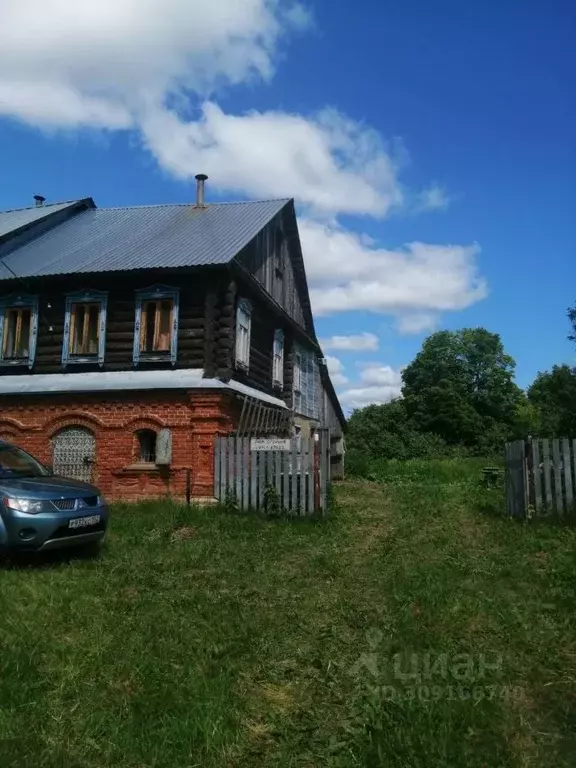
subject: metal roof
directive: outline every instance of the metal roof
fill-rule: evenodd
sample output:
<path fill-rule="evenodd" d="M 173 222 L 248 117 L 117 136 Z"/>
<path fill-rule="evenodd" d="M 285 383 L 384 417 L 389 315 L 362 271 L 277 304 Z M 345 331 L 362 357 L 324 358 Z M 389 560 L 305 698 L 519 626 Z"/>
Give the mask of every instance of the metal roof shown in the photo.
<path fill-rule="evenodd" d="M 10 233 L 28 225 L 41 220 L 52 214 L 74 205 L 76 201 L 70 201 L 58 203 L 6 211 L 0 211 L 0 238 Z"/>
<path fill-rule="evenodd" d="M 204 209 L 188 205 L 167 205 L 85 210 L 78 213 L 34 240 L 23 245 L 0 259 L 0 280 L 8 279 L 66 274 L 226 264 L 287 204 L 288 199 L 279 200 L 208 204 Z"/>

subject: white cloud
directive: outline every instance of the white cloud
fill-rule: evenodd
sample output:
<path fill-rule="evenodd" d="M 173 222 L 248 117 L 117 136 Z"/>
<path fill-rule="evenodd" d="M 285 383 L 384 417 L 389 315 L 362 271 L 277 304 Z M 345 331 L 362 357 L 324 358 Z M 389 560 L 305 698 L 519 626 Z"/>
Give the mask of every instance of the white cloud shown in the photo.
<path fill-rule="evenodd" d="M 402 384 L 401 371 L 386 365 L 370 365 L 365 366 L 360 375 L 360 381 L 357 386 L 347 389 L 340 393 L 340 399 L 344 407 L 348 409 L 361 408 L 371 404 L 381 404 L 386 403 L 400 396 Z"/>
<path fill-rule="evenodd" d="M 135 130 L 163 168 L 183 180 L 207 171 L 216 187 L 259 197 L 293 196 L 321 214 L 353 213 L 383 216 L 403 199 L 397 176 L 402 150 L 388 147 L 375 130 L 326 108 L 307 116 L 278 111 L 228 114 L 213 99 L 219 85 L 236 85 L 251 79 L 271 80 L 280 41 L 287 31 L 301 30 L 312 23 L 310 13 L 302 4 L 288 0 L 220 0 L 208 4 L 200 0 L 100 0 L 96 3 L 71 3 L 66 0 L 2 0 L 0 7 L 0 113 L 47 129 L 84 127 Z"/>
<path fill-rule="evenodd" d="M 361 371 L 360 379 L 363 384 L 374 386 L 384 386 L 397 388 L 401 387 L 402 382 L 400 369 L 399 371 L 387 365 L 377 365 L 369 364 Z"/>
<path fill-rule="evenodd" d="M 308 117 L 280 112 L 250 112 L 239 116 L 227 114 L 214 102 L 208 101 L 202 105 L 199 120 L 184 122 L 176 112 L 154 108 L 143 115 L 142 126 L 146 144 L 162 165 L 174 175 L 184 179 L 192 177 L 200 169 L 206 169 L 215 186 L 257 197 L 293 196 L 317 213 L 326 214 L 351 213 L 384 216 L 392 207 L 401 204 L 402 196 L 396 174 L 396 165 L 376 132 L 346 118 L 335 110 L 325 110 Z"/>
<path fill-rule="evenodd" d="M 421 313 L 417 314 L 411 314 L 400 316 L 397 320 L 396 326 L 401 334 L 418 334 L 427 331 L 433 331 L 437 324 L 438 317 L 432 313 Z"/>
<path fill-rule="evenodd" d="M 326 361 L 329 373 L 332 381 L 335 386 L 341 386 L 346 384 L 350 381 L 344 374 L 344 366 L 340 360 L 340 359 L 334 356 L 327 356 Z"/>
<path fill-rule="evenodd" d="M 326 315 L 337 311 L 364 310 L 390 314 L 398 318 L 417 315 L 422 319 L 427 314 L 430 324 L 440 312 L 464 309 L 488 295 L 486 281 L 479 275 L 476 260 L 480 248 L 476 245 L 436 245 L 412 242 L 399 249 L 391 250 L 367 243 L 359 234 L 345 230 L 335 223 L 324 223 L 302 217 L 300 227 L 313 306 L 316 313 Z M 409 319 L 403 327 L 407 328 L 411 325 Z"/>
<path fill-rule="evenodd" d="M 340 336 L 336 335 L 331 337 L 320 340 L 321 347 L 325 350 L 356 351 L 377 351 L 379 344 L 378 337 L 372 333 L 365 332 L 357 335 Z"/>
<path fill-rule="evenodd" d="M 422 192 L 418 197 L 416 205 L 416 212 L 421 212 L 447 209 L 451 201 L 444 188 L 437 184 L 433 184 Z"/>
<path fill-rule="evenodd" d="M 161 102 L 164 97 L 189 89 L 204 91 L 223 81 L 234 84 L 253 76 L 269 79 L 274 71 L 273 56 L 283 27 L 297 11 L 280 0 L 219 0 L 210 4 L 199 0 L 102 0 L 92 3 L 71 3 L 67 0 L 2 0 L 0 7 L 0 111 L 24 119 L 56 126 L 70 124 L 69 101 L 86 102 L 86 110 L 78 109 L 77 124 L 102 125 L 101 117 L 94 121 L 90 101 L 96 98 L 106 111 L 122 108 L 134 115 L 142 103 Z M 45 102 L 35 118 L 29 105 L 36 97 Z M 51 102 L 51 93 L 55 89 L 64 96 L 64 106 L 59 101 Z M 44 96 L 40 90 L 46 87 L 48 91 Z"/>
<path fill-rule="evenodd" d="M 267 82 L 273 77 L 283 38 L 311 25 L 311 14 L 299 1 L 287 0 L 122 0 L 75 3 L 64 0 L 0 0 L 0 113 L 41 128 L 69 130 L 82 127 L 133 131 L 166 171 L 185 181 L 198 172 L 207 172 L 216 187 L 256 197 L 294 196 L 307 210 L 300 224 L 314 307 L 318 314 L 361 309 L 393 315 L 404 332 L 422 326 L 425 316 L 432 326 L 440 312 L 465 308 L 486 295 L 486 285 L 476 271 L 477 246 L 412 244 L 388 251 L 366 235 L 346 231 L 336 220 L 341 213 L 383 218 L 398 206 L 413 207 L 414 194 L 403 189 L 399 176 L 406 155 L 400 143 L 386 143 L 377 131 L 328 107 L 306 115 L 279 111 L 226 113 L 215 98 L 221 88 L 255 80 Z M 447 201 L 445 191 L 436 183 L 419 195 L 421 209 L 443 208 Z"/>

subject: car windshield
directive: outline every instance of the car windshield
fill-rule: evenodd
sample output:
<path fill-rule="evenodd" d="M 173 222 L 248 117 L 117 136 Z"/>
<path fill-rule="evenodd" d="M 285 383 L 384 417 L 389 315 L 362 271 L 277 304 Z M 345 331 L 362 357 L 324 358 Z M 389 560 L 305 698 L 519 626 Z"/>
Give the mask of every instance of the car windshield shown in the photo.
<path fill-rule="evenodd" d="M 42 477 L 49 474 L 48 470 L 45 468 L 31 456 L 19 448 L 12 446 L 4 446 L 0 445 L 0 480 L 18 477 Z"/>

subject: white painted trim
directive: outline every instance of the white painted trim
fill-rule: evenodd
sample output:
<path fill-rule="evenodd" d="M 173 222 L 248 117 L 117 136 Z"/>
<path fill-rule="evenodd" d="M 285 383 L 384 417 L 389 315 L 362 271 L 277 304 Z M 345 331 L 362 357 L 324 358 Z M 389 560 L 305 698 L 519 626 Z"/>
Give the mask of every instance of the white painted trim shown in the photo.
<path fill-rule="evenodd" d="M 98 392 L 109 391 L 167 389 L 185 389 L 226 390 L 249 396 L 272 405 L 282 408 L 287 407 L 284 401 L 238 382 L 231 380 L 225 383 L 218 379 L 203 378 L 204 373 L 203 369 L 182 369 L 178 370 L 109 372 L 105 371 L 74 373 L 15 375 L 0 376 L 0 395 L 9 394 L 48 394 L 78 392 Z"/>

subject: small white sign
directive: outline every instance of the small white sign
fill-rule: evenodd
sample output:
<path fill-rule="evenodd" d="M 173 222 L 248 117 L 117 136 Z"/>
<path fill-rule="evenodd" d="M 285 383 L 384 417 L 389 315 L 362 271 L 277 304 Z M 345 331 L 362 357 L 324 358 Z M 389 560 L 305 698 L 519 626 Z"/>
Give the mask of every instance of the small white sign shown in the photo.
<path fill-rule="evenodd" d="M 270 438 L 252 438 L 250 444 L 251 451 L 289 451 L 291 443 L 290 439 Z"/>

